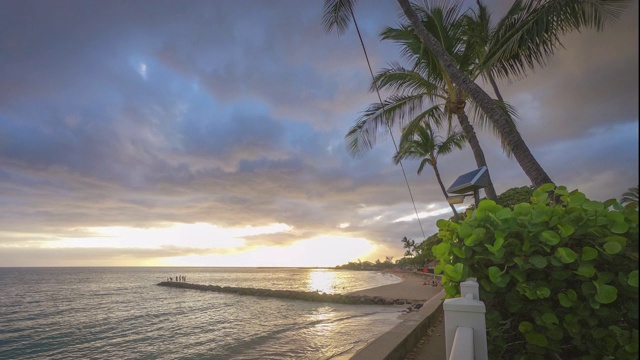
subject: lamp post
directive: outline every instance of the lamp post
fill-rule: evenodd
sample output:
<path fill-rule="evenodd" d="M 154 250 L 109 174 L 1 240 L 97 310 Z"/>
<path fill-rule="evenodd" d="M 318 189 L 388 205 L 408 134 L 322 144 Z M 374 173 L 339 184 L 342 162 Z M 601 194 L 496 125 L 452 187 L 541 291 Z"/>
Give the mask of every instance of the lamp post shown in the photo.
<path fill-rule="evenodd" d="M 447 199 L 450 204 L 458 204 L 463 203 L 465 197 L 470 196 L 474 197 L 476 208 L 479 206 L 479 190 L 488 186 L 489 182 L 488 172 L 486 166 L 485 166 L 459 176 L 447 190 L 447 193 L 456 194 L 456 196 L 451 196 Z"/>

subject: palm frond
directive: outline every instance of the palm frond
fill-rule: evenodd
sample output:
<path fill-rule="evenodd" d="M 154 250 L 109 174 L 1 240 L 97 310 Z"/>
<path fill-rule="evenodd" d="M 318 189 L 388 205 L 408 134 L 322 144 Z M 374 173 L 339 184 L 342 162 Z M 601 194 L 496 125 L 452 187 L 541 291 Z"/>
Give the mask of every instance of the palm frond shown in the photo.
<path fill-rule="evenodd" d="M 508 158 L 511 158 L 513 154 L 505 139 L 503 138 L 498 130 L 478 105 L 472 102 L 469 102 L 472 115 L 473 113 L 473 121 L 481 130 L 492 132 L 496 137 L 500 139 L 503 152 L 507 155 Z M 508 116 L 511 125 L 515 129 L 517 129 L 517 121 L 519 118 L 516 108 L 509 103 L 497 100 L 493 100 L 499 104 Z"/>
<path fill-rule="evenodd" d="M 442 92 L 440 84 L 430 81 L 424 74 L 414 70 L 407 69 L 396 63 L 392 63 L 390 68 L 385 68 L 374 76 L 374 81 L 371 87 L 372 91 L 378 88 L 392 91 L 404 94 L 417 94 L 421 93 L 434 98 L 444 98 L 441 94 Z"/>
<path fill-rule="evenodd" d="M 330 33 L 334 28 L 338 35 L 343 35 L 346 31 L 351 21 L 351 13 L 353 8 L 357 2 L 357 0 L 325 0 L 324 3 L 322 22 L 323 27 L 327 33 Z"/>
<path fill-rule="evenodd" d="M 559 48 L 563 46 L 560 40 L 560 36 L 569 32 L 589 28 L 601 30 L 606 23 L 619 17 L 623 12 L 628 0 L 529 0 L 525 1 L 516 1 L 505 16 L 497 25 L 492 35 L 487 54 L 478 67 L 479 72 L 491 71 L 494 76 L 503 78 L 512 77 L 522 77 L 526 75 L 527 70 L 546 65 L 546 60 Z"/>
<path fill-rule="evenodd" d="M 631 204 L 638 204 L 639 198 L 639 191 L 638 186 L 630 188 L 629 188 L 627 192 L 623 193 L 623 194 L 620 200 L 620 203 L 624 205 Z"/>

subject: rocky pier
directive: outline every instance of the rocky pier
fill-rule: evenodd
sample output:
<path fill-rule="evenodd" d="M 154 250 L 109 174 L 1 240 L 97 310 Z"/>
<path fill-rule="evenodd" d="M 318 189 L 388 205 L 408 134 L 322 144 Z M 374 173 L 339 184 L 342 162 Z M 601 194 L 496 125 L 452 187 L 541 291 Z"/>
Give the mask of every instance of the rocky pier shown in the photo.
<path fill-rule="evenodd" d="M 285 290 L 278 290 L 254 288 L 235 287 L 211 285 L 205 285 L 182 282 L 171 282 L 167 281 L 158 283 L 158 286 L 214 292 L 229 293 L 240 295 L 280 298 L 318 302 L 348 304 L 383 305 L 403 305 L 410 304 L 417 305 L 422 303 L 422 301 L 403 299 L 388 299 L 376 296 L 330 294 L 319 292 L 312 292 Z"/>

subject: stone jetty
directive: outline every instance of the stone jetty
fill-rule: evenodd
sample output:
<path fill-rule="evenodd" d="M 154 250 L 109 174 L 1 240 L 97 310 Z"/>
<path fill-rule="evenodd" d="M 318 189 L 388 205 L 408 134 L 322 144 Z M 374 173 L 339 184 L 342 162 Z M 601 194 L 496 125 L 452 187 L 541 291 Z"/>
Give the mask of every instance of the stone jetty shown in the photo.
<path fill-rule="evenodd" d="M 352 304 L 383 305 L 398 305 L 413 304 L 415 301 L 404 299 L 388 299 L 377 296 L 355 295 L 330 294 L 319 292 L 312 292 L 285 290 L 279 290 L 223 286 L 194 284 L 183 282 L 161 282 L 156 285 L 175 288 L 228 293 L 253 296 L 282 298 L 307 301 L 331 303 Z"/>

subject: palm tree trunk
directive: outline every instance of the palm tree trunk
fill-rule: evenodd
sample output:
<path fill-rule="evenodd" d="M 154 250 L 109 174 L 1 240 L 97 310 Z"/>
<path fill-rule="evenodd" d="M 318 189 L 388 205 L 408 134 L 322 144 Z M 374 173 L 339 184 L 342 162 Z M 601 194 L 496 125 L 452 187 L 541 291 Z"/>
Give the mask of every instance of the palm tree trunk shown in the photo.
<path fill-rule="evenodd" d="M 416 13 L 412 8 L 409 0 L 397 0 L 407 18 L 410 22 L 424 46 L 432 51 L 442 66 L 443 70 L 450 78 L 458 86 L 478 105 L 493 123 L 511 150 L 517 161 L 534 186 L 538 187 L 546 183 L 553 182 L 532 154 L 517 130 L 510 125 L 508 117 L 497 103 L 474 82 L 459 69 L 455 65 L 441 44 L 425 29 Z"/>
<path fill-rule="evenodd" d="M 450 198 L 447 192 L 441 179 L 439 171 L 437 167 L 437 165 L 432 165 L 433 169 L 434 169 L 435 175 L 445 198 L 446 199 Z M 459 215 L 453 204 L 448 203 L 451 208 L 455 217 L 458 218 Z"/>
<path fill-rule="evenodd" d="M 461 126 L 462 130 L 465 135 L 474 155 L 476 163 L 478 167 L 487 166 L 487 174 L 489 182 L 488 186 L 483 190 L 488 198 L 495 201 L 497 200 L 497 195 L 491 179 L 489 170 L 483 152 L 476 135 L 474 129 L 469 120 L 464 109 L 464 102 L 459 102 L 459 104 L 455 106 L 454 112 L 456 115 Z"/>
<path fill-rule="evenodd" d="M 504 103 L 504 100 L 500 92 L 496 82 L 493 76 L 490 72 L 487 72 L 487 77 L 496 95 L 497 99 L 503 103 Z"/>

